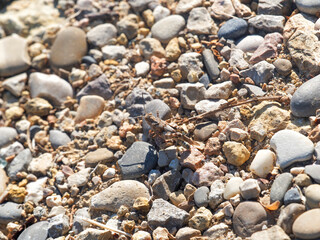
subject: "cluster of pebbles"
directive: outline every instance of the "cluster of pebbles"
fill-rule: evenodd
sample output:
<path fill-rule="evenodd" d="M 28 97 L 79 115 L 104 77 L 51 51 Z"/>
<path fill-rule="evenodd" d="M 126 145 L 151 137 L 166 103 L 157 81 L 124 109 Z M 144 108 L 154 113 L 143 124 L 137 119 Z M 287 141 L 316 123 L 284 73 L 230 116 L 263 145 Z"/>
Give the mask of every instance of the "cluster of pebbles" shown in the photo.
<path fill-rule="evenodd" d="M 128 0 L 120 1 L 98 0 L 17 0 L 13 1 L 1 1 L 0 32 L 0 239 L 37 240 L 54 239 L 59 240 L 120 239 L 149 240 L 251 239 L 255 240 L 320 239 L 320 107 L 320 40 L 319 0 Z M 247 103 L 205 115 L 200 115 L 239 102 Z M 150 126 L 143 116 L 153 116 L 156 121 Z"/>

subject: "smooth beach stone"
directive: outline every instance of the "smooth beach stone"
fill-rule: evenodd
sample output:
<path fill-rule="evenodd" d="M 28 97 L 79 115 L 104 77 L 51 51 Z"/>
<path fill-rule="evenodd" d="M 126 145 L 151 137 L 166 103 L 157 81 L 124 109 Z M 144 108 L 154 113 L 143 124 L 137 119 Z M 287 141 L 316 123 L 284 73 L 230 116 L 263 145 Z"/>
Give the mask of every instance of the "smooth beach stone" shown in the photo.
<path fill-rule="evenodd" d="M 76 117 L 74 122 L 79 123 L 86 119 L 93 119 L 99 116 L 103 111 L 105 104 L 104 100 L 102 97 L 94 95 L 90 95 L 86 96 L 83 96 L 80 101 L 79 108 L 78 106 Z"/>
<path fill-rule="evenodd" d="M 276 225 L 264 230 L 260 231 L 255 233 L 251 235 L 250 239 L 253 240 L 276 240 L 274 239 L 281 240 L 290 240 L 290 237 L 284 232 L 282 228 Z"/>
<path fill-rule="evenodd" d="M 100 47 L 100 48 L 106 45 L 111 43 L 111 39 L 116 38 L 117 34 L 117 30 L 115 26 L 109 23 L 104 23 L 106 24 L 101 24 L 93 28 L 89 31 L 87 33 L 87 39 L 89 43 L 96 47 Z"/>
<path fill-rule="evenodd" d="M 315 15 L 320 12 L 320 2 L 316 0 L 296 0 L 295 3 L 297 7 L 301 12 L 313 15 Z"/>
<path fill-rule="evenodd" d="M 2 83 L 2 87 L 7 90 L 12 94 L 17 97 L 21 96 L 21 93 L 25 86 L 25 85 L 27 78 L 27 74 L 25 73 L 21 73 L 21 74 L 8 78 Z"/>
<path fill-rule="evenodd" d="M 68 97 L 73 97 L 73 91 L 72 87 L 68 82 L 54 74 L 47 74 L 36 72 L 30 75 L 28 84 L 30 89 L 30 94 L 32 98 L 37 98 L 35 97 L 43 98 L 47 100 L 51 103 L 56 106 L 60 106 Z"/>
<path fill-rule="evenodd" d="M 210 191 L 208 187 L 204 186 L 203 186 L 199 188 L 194 192 L 194 198 L 195 204 L 199 207 L 207 207 L 209 202 L 208 195 Z"/>
<path fill-rule="evenodd" d="M 318 239 L 320 236 L 320 224 L 319 226 L 320 218 L 320 209 L 313 209 L 303 213 L 294 221 L 292 229 L 293 230 L 293 234 L 298 238 L 303 239 Z"/>
<path fill-rule="evenodd" d="M 234 18 L 224 22 L 226 23 L 222 25 L 218 32 L 218 36 L 219 38 L 232 39 L 236 39 L 242 36 L 246 33 L 248 26 L 247 22 L 245 20 L 238 18 Z"/>
<path fill-rule="evenodd" d="M 0 40 L 0 53 L 1 51 L 0 60 L 0 76 L 3 77 L 11 76 L 22 72 L 27 70 L 31 64 L 30 58 L 28 52 L 28 47 L 27 40 L 15 34 L 1 39 Z"/>
<path fill-rule="evenodd" d="M 8 164 L 7 169 L 7 173 L 11 180 L 16 180 L 18 179 L 16 175 L 17 173 L 22 171 L 26 171 L 29 164 L 32 160 L 32 155 L 30 150 L 28 149 L 26 149 L 22 151 Z"/>
<path fill-rule="evenodd" d="M 275 161 L 276 159 L 276 155 L 270 150 L 266 149 L 262 149 L 257 152 L 257 153 L 250 166 L 250 171 L 251 171 L 258 176 L 262 178 L 264 178 L 273 170 Z"/>
<path fill-rule="evenodd" d="M 281 209 L 281 211 L 277 221 L 277 225 L 279 225 L 287 234 L 291 234 L 292 232 L 292 226 L 294 222 L 300 214 L 301 215 L 304 211 L 305 213 L 305 205 L 296 203 L 293 203 Z"/>
<path fill-rule="evenodd" d="M 278 201 L 282 202 L 286 192 L 292 185 L 293 176 L 289 173 L 283 173 L 279 175 L 278 175 L 274 181 L 271 187 L 270 194 L 270 202 L 272 203 Z"/>
<path fill-rule="evenodd" d="M 68 70 L 77 65 L 80 64 L 82 57 L 86 55 L 87 51 L 87 46 L 86 35 L 84 31 L 79 28 L 73 27 L 67 27 L 59 32 L 52 46 L 51 51 L 50 60 L 50 64 L 53 69 L 57 71 L 61 68 Z"/>
<path fill-rule="evenodd" d="M 159 40 L 163 43 L 167 43 L 173 38 L 177 36 L 180 31 L 184 28 L 186 23 L 183 17 L 179 15 L 171 15 L 169 16 L 164 18 L 160 20 L 153 25 L 151 29 L 152 35 L 155 38 Z"/>
<path fill-rule="evenodd" d="M 15 203 L 11 202 L 7 202 L 0 205 L 0 224 L 6 224 L 10 222 L 19 220 L 21 219 L 23 210 L 20 204 Z"/>
<path fill-rule="evenodd" d="M 277 59 L 277 60 L 273 62 L 273 64 L 276 68 L 276 71 L 280 74 L 285 76 L 289 75 L 292 69 L 292 65 L 291 61 L 290 61 L 286 59 Z"/>
<path fill-rule="evenodd" d="M 42 221 L 33 224 L 24 230 L 19 236 L 17 240 L 46 240 L 48 235 L 48 222 L 46 221 Z"/>
<path fill-rule="evenodd" d="M 319 208 L 320 200 L 320 185 L 318 184 L 312 184 L 305 189 L 304 194 L 305 192 L 306 201 L 306 205 L 310 208 Z"/>
<path fill-rule="evenodd" d="M 243 182 L 243 180 L 239 177 L 232 177 L 227 183 L 224 192 L 223 197 L 228 200 L 238 194 L 240 194 L 240 186 Z"/>
<path fill-rule="evenodd" d="M 300 193 L 298 189 L 294 187 L 294 188 L 289 189 L 286 193 L 285 192 L 283 203 L 284 201 L 284 205 L 287 205 L 293 203 L 301 203 L 302 200 L 301 197 Z"/>
<path fill-rule="evenodd" d="M 233 220 L 233 226 L 234 232 L 238 235 L 242 237 L 248 237 L 252 235 L 254 233 L 262 230 L 263 225 L 267 225 L 267 214 L 265 210 L 261 204 L 257 202 L 245 201 L 246 202 L 241 202 L 236 208 L 234 212 L 232 220 Z"/>
<path fill-rule="evenodd" d="M 14 140 L 18 135 L 16 129 L 9 127 L 0 127 L 0 148 L 4 147 L 8 145 L 14 141 Z"/>
<path fill-rule="evenodd" d="M 100 148 L 96 150 L 88 153 L 87 153 L 85 157 L 85 163 L 87 167 L 94 167 L 98 164 L 104 164 L 112 162 L 114 160 L 114 156 L 112 152 L 106 148 Z"/>
<path fill-rule="evenodd" d="M 296 162 L 302 162 L 311 159 L 313 155 L 314 151 L 314 146 L 312 141 L 307 137 L 299 133 L 292 130 L 282 130 L 278 132 L 271 138 L 270 143 L 271 148 L 275 150 L 277 157 L 277 164 L 279 164 L 281 169 L 285 168 Z"/>
<path fill-rule="evenodd" d="M 58 148 L 60 146 L 66 146 L 71 140 L 69 136 L 65 133 L 58 130 L 50 130 L 49 133 L 49 140 L 51 144 L 54 149 Z"/>
<path fill-rule="evenodd" d="M 216 61 L 212 52 L 210 49 L 206 49 L 202 52 L 203 60 L 204 64 L 210 77 L 210 78 L 214 80 L 218 78 L 220 73 L 219 67 L 217 61 Z"/>
<path fill-rule="evenodd" d="M 263 43 L 264 39 L 262 36 L 258 35 L 249 35 L 241 39 L 236 42 L 236 47 L 240 49 L 244 52 L 247 53 L 247 52 L 252 53 Z"/>
<path fill-rule="evenodd" d="M 299 117 L 307 117 L 315 115 L 316 111 L 316 110 L 320 108 L 320 98 L 318 98 L 318 90 L 316 90 L 320 88 L 320 75 L 317 75 L 317 76 L 311 79 L 304 83 L 296 90 L 291 99 L 290 106 L 291 111 L 294 116 Z"/>
<path fill-rule="evenodd" d="M 205 7 L 200 7 L 196 8 L 193 8 L 189 14 L 189 15 L 187 23 L 187 27 L 188 31 L 194 34 L 209 34 L 213 32 L 213 31 L 218 28 L 215 26 L 213 21 L 208 11 Z"/>
<path fill-rule="evenodd" d="M 129 207 L 132 207 L 135 200 L 139 197 L 143 197 L 149 199 L 150 197 L 149 191 L 147 187 L 143 184 L 137 181 L 133 180 L 122 180 L 114 183 L 109 187 L 95 195 L 91 199 L 90 207 L 94 210 L 106 211 L 117 212 L 121 205 L 125 205 Z"/>
<path fill-rule="evenodd" d="M 305 170 L 304 172 L 312 178 L 316 183 L 320 183 L 320 165 L 307 165 L 306 167 L 305 165 Z"/>
<path fill-rule="evenodd" d="M 140 177 L 143 174 L 148 174 L 150 170 L 154 168 L 157 164 L 158 158 L 156 149 L 150 144 L 146 142 L 139 141 L 133 143 L 123 156 L 118 162 L 120 168 L 123 176 L 126 179 L 132 179 Z"/>

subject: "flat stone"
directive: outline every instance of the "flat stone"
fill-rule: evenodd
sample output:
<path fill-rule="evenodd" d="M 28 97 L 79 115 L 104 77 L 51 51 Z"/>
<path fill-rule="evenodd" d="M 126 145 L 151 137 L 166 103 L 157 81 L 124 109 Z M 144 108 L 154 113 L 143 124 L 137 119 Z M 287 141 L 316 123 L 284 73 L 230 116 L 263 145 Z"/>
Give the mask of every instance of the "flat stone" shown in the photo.
<path fill-rule="evenodd" d="M 49 140 L 53 148 L 58 148 L 60 146 L 66 146 L 71 140 L 69 136 L 65 133 L 58 130 L 50 130 L 49 133 Z"/>
<path fill-rule="evenodd" d="M 147 215 L 148 223 L 152 228 L 155 228 L 159 226 L 164 227 L 168 229 L 174 228 L 181 228 L 188 219 L 190 214 L 183 210 L 178 208 L 164 200 L 160 198 L 153 201 L 153 203 L 152 207 Z"/>
<path fill-rule="evenodd" d="M 306 167 L 305 165 L 305 170 L 304 172 L 310 176 L 316 183 L 320 183 L 320 165 L 307 165 Z"/>
<path fill-rule="evenodd" d="M 36 223 L 35 223 L 25 229 L 19 236 L 17 240 L 46 240 L 48 235 L 48 222 L 46 221 L 41 221 Z"/>
<path fill-rule="evenodd" d="M 111 43 L 111 40 L 117 36 L 117 30 L 115 26 L 109 23 L 104 23 L 106 24 L 101 24 L 93 28 L 89 31 L 87 33 L 87 39 L 89 43 L 96 47 L 98 47 L 100 48 L 106 45 Z"/>
<path fill-rule="evenodd" d="M 113 93 L 111 89 L 110 90 L 110 85 L 105 74 L 103 74 L 96 78 L 95 80 L 91 81 L 84 87 L 78 92 L 76 96 L 78 101 L 84 96 L 91 95 L 96 95 L 101 97 L 106 100 L 110 99 L 113 95 Z"/>
<path fill-rule="evenodd" d="M 21 73 L 21 74 L 5 79 L 2 84 L 2 87 L 7 90 L 12 94 L 17 97 L 21 96 L 21 93 L 25 86 L 25 85 L 27 78 L 27 74 L 25 73 Z"/>
<path fill-rule="evenodd" d="M 286 234 L 282 228 L 276 225 L 269 228 L 255 233 L 251 235 L 251 240 L 262 240 L 260 239 L 269 240 L 275 240 L 273 239 L 282 240 L 290 240 L 291 238 Z"/>
<path fill-rule="evenodd" d="M 219 84 L 214 84 L 206 90 L 205 97 L 207 99 L 228 99 L 231 94 L 234 87 L 233 83 L 230 81 L 225 81 L 227 82 L 217 83 Z"/>
<path fill-rule="evenodd" d="M 264 39 L 262 36 L 258 35 L 249 35 L 245 37 L 242 37 L 244 38 L 238 40 L 236 43 L 237 48 L 241 49 L 243 52 L 248 53 L 246 52 L 252 53 L 261 45 L 264 40 Z"/>
<path fill-rule="evenodd" d="M 194 34 L 210 34 L 215 31 L 217 31 L 217 27 L 211 17 L 208 11 L 205 7 L 196 7 L 198 8 L 194 8 L 190 11 L 187 23 L 187 27 L 188 31 Z"/>
<path fill-rule="evenodd" d="M 243 184 L 243 180 L 239 177 L 232 177 L 227 183 L 224 192 L 223 197 L 228 200 L 233 197 L 240 193 L 240 185 Z"/>
<path fill-rule="evenodd" d="M 150 59 L 151 56 L 155 56 L 161 58 L 165 57 L 166 53 L 159 40 L 154 38 L 145 38 L 139 42 L 139 47 L 140 51 L 142 54 L 146 59 Z"/>
<path fill-rule="evenodd" d="M 188 74 L 192 71 L 196 73 L 202 73 L 202 69 L 203 65 L 201 57 L 201 54 L 195 52 L 191 52 L 189 53 L 185 53 L 180 56 L 178 60 L 179 70 L 180 68 L 181 74 L 183 79 L 187 79 Z"/>
<path fill-rule="evenodd" d="M 255 232 L 262 230 L 262 226 L 267 224 L 267 214 L 265 210 L 260 203 L 256 202 L 252 202 L 246 201 L 245 202 L 241 202 L 236 208 L 232 218 L 233 222 L 233 226 L 234 232 L 238 235 L 242 237 L 249 237 Z"/>
<path fill-rule="evenodd" d="M 164 167 L 169 165 L 171 161 L 175 159 L 177 156 L 177 148 L 174 146 L 170 146 L 165 149 L 161 150 L 163 149 L 159 150 L 158 166 L 159 165 L 160 167 Z"/>
<path fill-rule="evenodd" d="M 30 74 L 29 81 L 30 94 L 32 98 L 40 97 L 48 100 L 52 104 L 56 106 L 60 106 L 68 97 L 73 97 L 73 91 L 72 87 L 68 82 L 54 74 L 46 74 L 38 72 Z"/>
<path fill-rule="evenodd" d="M 312 184 L 305 189 L 304 194 L 305 192 L 306 201 L 306 205 L 310 208 L 318 208 L 320 203 L 320 194 L 319 189 L 320 191 L 320 185 L 318 184 Z"/>
<path fill-rule="evenodd" d="M 219 38 L 232 39 L 236 39 L 242 36 L 246 33 L 248 26 L 247 22 L 245 20 L 238 18 L 234 18 L 224 22 L 226 23 L 222 25 L 218 32 L 218 36 Z"/>
<path fill-rule="evenodd" d="M 271 138 L 270 143 L 271 148 L 275 150 L 277 157 L 277 164 L 279 164 L 282 169 L 287 167 L 296 162 L 302 162 L 311 159 L 313 155 L 314 151 L 314 147 L 312 141 L 308 138 L 301 134 L 292 130 L 282 130 L 278 132 Z"/>
<path fill-rule="evenodd" d="M 277 225 L 281 227 L 287 234 L 291 234 L 292 232 L 292 226 L 294 222 L 300 214 L 301 215 L 304 211 L 305 213 L 305 207 L 303 204 L 293 203 L 281 209 L 281 211 L 277 221 Z"/>
<path fill-rule="evenodd" d="M 46 175 L 48 170 L 53 166 L 54 162 L 54 160 L 51 153 L 45 153 L 36 158 L 33 158 L 28 167 L 28 171 L 33 174 L 37 176 L 44 176 Z"/>
<path fill-rule="evenodd" d="M 86 185 L 90 176 L 90 174 L 92 170 L 91 168 L 85 168 L 71 175 L 67 178 L 67 182 L 69 187 L 75 186 L 79 188 L 80 187 L 82 187 Z"/>
<path fill-rule="evenodd" d="M 9 127 L 0 127 L 0 148 L 2 148 L 8 145 L 14 141 L 14 140 L 18 135 L 17 131 L 13 128 Z"/>
<path fill-rule="evenodd" d="M 292 10 L 291 9 L 292 2 L 289 0 L 260 0 L 259 2 L 257 12 L 258 10 L 258 14 L 277 15 L 290 15 L 290 14 Z"/>
<path fill-rule="evenodd" d="M 134 142 L 118 162 L 120 168 L 123 176 L 126 179 L 133 179 L 139 177 L 143 174 L 148 174 L 150 170 L 154 168 L 157 164 L 158 157 L 157 152 L 151 144 L 144 142 Z"/>
<path fill-rule="evenodd" d="M 222 170 L 221 170 L 215 165 L 211 162 L 207 162 L 200 168 L 195 171 L 192 177 L 192 183 L 196 186 L 210 186 L 215 180 L 220 179 L 220 178 L 223 174 Z"/>
<path fill-rule="evenodd" d="M 218 127 L 214 122 L 207 122 L 203 123 L 197 124 L 194 130 L 194 137 L 196 141 L 206 141 L 212 134 L 212 133 L 216 131 Z"/>
<path fill-rule="evenodd" d="M 0 40 L 0 46 L 1 52 L 0 63 L 0 76 L 3 77 L 11 76 L 22 72 L 27 70 L 31 64 L 30 59 L 28 52 L 28 47 L 27 40 L 15 34 L 1 39 Z"/>
<path fill-rule="evenodd" d="M 87 96 L 83 96 L 80 101 L 79 107 L 78 107 L 76 116 L 75 121 L 76 123 L 80 123 L 86 119 L 93 119 L 97 117 L 103 112 L 105 104 L 104 100 L 102 97 L 95 95 L 89 95 Z"/>
<path fill-rule="evenodd" d="M 113 152 L 112 152 L 106 148 L 100 148 L 96 150 L 88 153 L 87 153 L 85 157 L 85 165 L 88 167 L 94 167 L 98 164 L 104 164 L 112 162 L 114 159 L 114 157 Z"/>
<path fill-rule="evenodd" d="M 208 187 L 204 186 L 203 186 L 199 188 L 194 192 L 194 198 L 195 204 L 199 207 L 207 207 L 209 202 L 208 195 L 210 191 Z"/>
<path fill-rule="evenodd" d="M 305 1 L 301 0 L 296 0 L 295 3 L 297 7 L 301 12 L 313 15 L 315 15 L 320 12 L 320 3 L 318 1 L 314 0 L 309 0 Z"/>
<path fill-rule="evenodd" d="M 109 187 L 95 195 L 91 199 L 90 207 L 95 210 L 106 211 L 117 212 L 121 205 L 125 205 L 129 207 L 133 206 L 135 199 L 139 197 L 144 197 L 148 199 L 150 198 L 149 190 L 145 185 L 137 181 L 133 180 L 122 180 L 114 183 Z"/>
<path fill-rule="evenodd" d="M 181 166 L 191 168 L 189 169 L 196 170 L 203 166 L 203 162 L 205 158 L 205 156 L 196 148 L 192 146 L 189 147 L 191 148 L 187 150 L 182 153 L 180 158 Z"/>
<path fill-rule="evenodd" d="M 247 69 L 249 67 L 249 63 L 244 59 L 244 53 L 241 49 L 235 48 L 234 48 L 230 50 L 230 54 L 228 62 L 232 67 L 237 67 L 237 69 L 242 70 Z M 223 53 L 223 49 L 221 52 Z"/>
<path fill-rule="evenodd" d="M 267 93 L 266 92 L 262 90 L 263 89 L 259 87 L 254 85 L 248 84 L 244 84 L 242 85 L 246 88 L 245 89 L 249 90 L 247 91 L 254 96 L 263 96 Z"/>
<path fill-rule="evenodd" d="M 157 22 L 152 26 L 151 31 L 153 37 L 159 40 L 163 43 L 168 43 L 172 38 L 176 37 L 181 30 L 185 27 L 185 21 L 183 17 L 179 15 L 171 15 L 162 19 Z"/>
<path fill-rule="evenodd" d="M 105 59 L 120 60 L 123 58 L 126 52 L 126 48 L 124 46 L 110 45 L 105 45 L 101 50 L 103 54 L 103 58 Z"/>
<path fill-rule="evenodd" d="M 201 6 L 202 2 L 201 0 L 180 0 L 178 4 L 175 9 L 175 12 L 178 14 L 186 13 L 197 7 Z"/>
<path fill-rule="evenodd" d="M 271 187 L 270 195 L 270 199 L 271 203 L 278 201 L 283 202 L 283 199 L 287 191 L 292 185 L 293 176 L 289 173 L 283 173 L 279 175 L 278 175 L 274 181 Z"/>
<path fill-rule="evenodd" d="M 7 224 L 10 222 L 12 222 L 20 220 L 22 217 L 22 213 L 23 209 L 20 204 L 18 204 L 11 202 L 7 202 L 0 205 L 0 223 L 3 224 Z"/>
<path fill-rule="evenodd" d="M 149 73 L 150 68 L 150 64 L 146 62 L 139 62 L 135 64 L 136 75 L 139 76 L 143 76 L 147 75 L 148 71 Z"/>
<path fill-rule="evenodd" d="M 240 166 L 248 160 L 250 156 L 250 153 L 246 147 L 241 143 L 236 142 L 232 141 L 227 141 L 229 142 L 225 142 L 223 146 L 223 151 L 227 159 L 228 163 L 229 163 L 236 166 Z"/>
<path fill-rule="evenodd" d="M 180 101 L 182 105 L 185 109 L 194 109 L 197 103 L 204 99 L 206 90 L 203 84 L 199 83 L 181 83 L 183 84 L 179 84 L 175 87 L 180 91 Z"/>
<path fill-rule="evenodd" d="M 201 236 L 201 231 L 198 230 L 193 228 L 188 227 L 184 227 L 179 229 L 175 236 L 176 240 L 188 240 L 192 238 L 193 237 Z"/>
<path fill-rule="evenodd" d="M 317 75 L 317 76 L 311 79 L 304 83 L 297 89 L 293 95 L 291 100 L 290 107 L 291 110 L 293 115 L 297 117 L 305 117 L 314 116 L 316 112 L 317 109 L 320 108 L 320 101 L 317 97 L 317 93 L 316 89 L 320 86 L 320 75 Z"/>
<path fill-rule="evenodd" d="M 22 171 L 26 171 L 29 164 L 32 161 L 32 157 L 31 152 L 29 149 L 25 149 L 18 154 L 7 167 L 7 173 L 10 179 L 14 180 L 18 180 L 18 178 L 16 176 L 17 173 Z"/>
<path fill-rule="evenodd" d="M 206 49 L 202 52 L 203 60 L 204 64 L 211 79 L 214 80 L 218 78 L 220 73 L 220 72 L 217 61 L 215 59 L 213 54 L 211 50 L 207 49 Z"/>
<path fill-rule="evenodd" d="M 61 68 L 71 70 L 71 68 L 80 64 L 82 57 L 86 55 L 87 51 L 87 46 L 86 35 L 84 31 L 79 28 L 73 27 L 67 27 L 59 32 L 53 44 L 51 49 L 50 62 L 51 67 L 57 71 Z"/>
<path fill-rule="evenodd" d="M 256 85 L 259 85 L 264 83 L 268 83 L 269 80 L 273 77 L 274 69 L 275 69 L 274 65 L 271 64 L 265 61 L 261 61 L 261 62 L 254 64 L 253 66 L 246 70 L 241 71 L 240 74 L 241 76 L 245 77 L 249 77 L 254 81 Z"/>
<path fill-rule="evenodd" d="M 294 183 L 300 187 L 307 187 L 312 184 L 312 180 L 311 179 L 308 175 L 304 173 L 301 173 L 297 175 L 294 179 Z"/>
<path fill-rule="evenodd" d="M 171 171 L 166 172 L 157 178 L 152 186 L 153 191 L 155 196 L 161 198 L 165 200 L 168 200 L 171 193 L 174 192 L 180 183 L 182 177 L 179 171 L 169 170 Z"/>
<path fill-rule="evenodd" d="M 320 209 L 313 209 L 303 213 L 297 218 L 293 224 L 292 231 L 293 229 L 293 233 L 297 238 L 306 239 L 316 239 L 320 237 L 320 228 L 318 223 L 320 220 Z"/>
<path fill-rule="evenodd" d="M 273 62 L 273 64 L 276 68 L 276 71 L 280 74 L 285 76 L 289 75 L 292 69 L 292 65 L 291 61 L 290 61 L 286 59 L 277 59 L 277 60 Z"/>
<path fill-rule="evenodd" d="M 286 205 L 293 203 L 301 203 L 302 200 L 301 195 L 298 189 L 294 187 L 290 189 L 285 193 L 283 201 L 285 206 Z"/>
<path fill-rule="evenodd" d="M 260 14 L 248 20 L 249 27 L 251 27 L 255 29 L 257 33 L 265 33 L 263 34 L 277 32 L 283 33 L 282 32 L 284 28 L 285 20 L 286 19 L 282 16 L 270 15 L 266 15 Z"/>
<path fill-rule="evenodd" d="M 160 5 L 158 5 L 158 6 L 154 8 L 153 13 L 154 19 L 155 17 L 155 22 L 156 22 L 170 15 L 170 10 L 167 8 Z"/>

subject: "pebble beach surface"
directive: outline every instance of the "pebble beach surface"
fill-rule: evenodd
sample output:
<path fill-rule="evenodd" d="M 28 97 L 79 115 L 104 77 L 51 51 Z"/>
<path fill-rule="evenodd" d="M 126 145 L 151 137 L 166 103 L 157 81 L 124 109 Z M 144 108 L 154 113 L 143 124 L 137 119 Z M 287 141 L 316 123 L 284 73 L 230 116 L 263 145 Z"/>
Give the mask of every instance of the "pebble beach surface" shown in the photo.
<path fill-rule="evenodd" d="M 265 240 L 320 239 L 320 100 L 319 96 L 320 80 L 320 5 L 318 0 L 61 0 L 4 0 L 0 5 L 0 240 L 90 240 L 94 239 L 173 240 L 221 240 L 228 239 Z"/>

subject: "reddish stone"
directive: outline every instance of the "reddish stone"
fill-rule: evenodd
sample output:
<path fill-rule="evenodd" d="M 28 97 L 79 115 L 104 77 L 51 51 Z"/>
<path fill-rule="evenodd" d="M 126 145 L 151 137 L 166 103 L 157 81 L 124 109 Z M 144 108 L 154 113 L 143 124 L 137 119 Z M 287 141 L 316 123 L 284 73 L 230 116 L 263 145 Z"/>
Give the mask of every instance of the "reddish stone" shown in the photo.
<path fill-rule="evenodd" d="M 211 139 L 210 137 L 206 143 L 204 151 L 205 154 L 210 156 L 213 155 L 218 155 L 220 154 L 221 146 L 220 142 L 218 138 L 219 137 L 212 137 Z"/>
<path fill-rule="evenodd" d="M 166 59 L 164 58 L 159 58 L 155 56 L 153 56 L 150 58 L 151 64 L 151 73 L 152 75 L 161 76 L 164 74 L 167 66 L 166 63 Z"/>
<path fill-rule="evenodd" d="M 184 167 L 191 168 L 189 169 L 196 170 L 203 166 L 203 162 L 205 158 L 205 156 L 197 149 L 191 145 L 190 148 L 190 150 L 188 150 L 182 153 L 181 158 L 181 165 Z"/>

